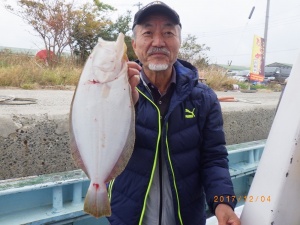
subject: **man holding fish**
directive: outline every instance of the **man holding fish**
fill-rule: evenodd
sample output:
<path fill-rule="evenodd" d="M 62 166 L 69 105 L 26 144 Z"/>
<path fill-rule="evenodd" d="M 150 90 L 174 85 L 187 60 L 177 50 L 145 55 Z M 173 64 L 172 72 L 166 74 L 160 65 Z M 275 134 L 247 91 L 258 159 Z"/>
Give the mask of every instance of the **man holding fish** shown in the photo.
<path fill-rule="evenodd" d="M 132 95 L 135 106 L 135 126 L 136 138 L 133 153 L 124 171 L 109 184 L 108 190 L 111 204 L 112 214 L 108 219 L 112 225 L 137 225 L 202 225 L 206 224 L 205 207 L 205 198 L 206 198 L 210 211 L 216 215 L 220 225 L 240 225 L 240 221 L 233 210 L 236 205 L 236 201 L 228 168 L 228 163 L 221 109 L 216 94 L 208 87 L 198 82 L 198 76 L 197 69 L 187 62 L 177 59 L 181 41 L 181 26 L 180 19 L 177 13 L 163 2 L 155 1 L 142 8 L 135 14 L 133 26 L 133 36 L 132 45 L 138 58 L 138 62 L 128 62 L 128 77 L 132 90 Z"/>

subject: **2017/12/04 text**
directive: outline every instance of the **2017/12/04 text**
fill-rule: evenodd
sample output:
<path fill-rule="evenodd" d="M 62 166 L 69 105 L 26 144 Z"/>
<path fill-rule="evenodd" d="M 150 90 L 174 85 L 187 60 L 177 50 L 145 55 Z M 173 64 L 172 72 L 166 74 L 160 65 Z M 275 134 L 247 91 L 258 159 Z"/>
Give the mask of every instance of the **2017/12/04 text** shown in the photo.
<path fill-rule="evenodd" d="M 259 196 L 251 196 L 253 195 L 248 196 L 244 195 L 246 196 L 214 196 L 214 201 L 215 203 L 230 202 L 234 202 L 236 200 L 238 202 L 242 201 L 247 202 L 271 202 L 271 196 L 267 196 L 263 195 Z"/>

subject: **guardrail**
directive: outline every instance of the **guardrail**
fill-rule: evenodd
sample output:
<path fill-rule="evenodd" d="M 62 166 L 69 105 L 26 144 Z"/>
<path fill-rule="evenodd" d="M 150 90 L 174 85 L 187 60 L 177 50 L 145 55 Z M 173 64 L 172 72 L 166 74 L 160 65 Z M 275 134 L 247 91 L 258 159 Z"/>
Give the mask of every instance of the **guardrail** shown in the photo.
<path fill-rule="evenodd" d="M 229 154 L 228 159 L 229 157 L 229 162 L 230 172 L 232 179 L 235 179 L 247 175 L 255 173 L 257 167 L 264 148 L 266 141 L 267 140 L 258 140 L 260 141 L 255 141 L 237 144 L 227 146 L 227 147 Z"/>
<path fill-rule="evenodd" d="M 106 218 L 96 219 L 86 214 L 82 211 L 83 207 L 83 201 L 89 185 L 89 181 L 85 174 L 79 170 L 65 172 L 36 176 L 26 177 L 17 179 L 5 180 L 0 181 L 0 225 L 10 225 L 29 224 L 33 225 L 46 224 L 58 224 L 79 225 L 84 224 L 95 225 L 108 225 Z M 265 140 L 261 140 L 226 146 L 229 153 L 229 162 L 230 172 L 235 188 L 236 195 L 240 195 L 247 194 L 251 182 L 251 178 L 255 172 L 265 144 Z"/>

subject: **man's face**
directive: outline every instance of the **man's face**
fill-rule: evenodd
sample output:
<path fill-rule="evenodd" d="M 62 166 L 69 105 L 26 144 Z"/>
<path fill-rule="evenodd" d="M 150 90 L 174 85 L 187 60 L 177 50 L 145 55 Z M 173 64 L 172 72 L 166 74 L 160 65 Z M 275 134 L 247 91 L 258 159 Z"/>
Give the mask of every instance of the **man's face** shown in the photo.
<path fill-rule="evenodd" d="M 135 38 L 132 42 L 133 48 L 138 58 L 145 67 L 151 70 L 165 70 L 172 67 L 176 60 L 180 46 L 180 29 L 179 25 L 175 25 L 169 18 L 162 15 L 153 15 L 146 18 L 144 22 L 140 25 L 136 25 L 135 30 Z"/>

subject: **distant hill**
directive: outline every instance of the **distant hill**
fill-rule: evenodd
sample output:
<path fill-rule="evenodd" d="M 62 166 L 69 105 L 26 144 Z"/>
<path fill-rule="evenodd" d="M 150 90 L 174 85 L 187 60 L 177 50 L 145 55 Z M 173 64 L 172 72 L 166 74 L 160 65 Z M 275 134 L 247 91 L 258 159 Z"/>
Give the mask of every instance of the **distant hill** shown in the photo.
<path fill-rule="evenodd" d="M 214 67 L 224 70 L 232 71 L 236 71 L 249 70 L 250 68 L 251 67 L 240 66 L 232 65 L 228 66 L 230 65 L 220 64 L 213 64 L 210 66 Z"/>
<path fill-rule="evenodd" d="M 237 71 L 250 70 L 250 67 L 241 66 L 233 65 L 228 66 L 230 65 L 220 64 L 212 64 L 211 66 L 215 68 L 217 68 L 223 70 L 228 70 L 229 72 L 232 71 Z M 284 63 L 275 62 L 267 65 L 265 66 L 267 67 L 275 67 L 288 68 L 292 68 L 293 65 L 292 64 L 288 64 Z"/>
<path fill-rule="evenodd" d="M 22 53 L 30 55 L 35 56 L 37 52 L 38 52 L 43 49 L 32 49 L 22 48 L 8 47 L 0 46 L 0 51 L 2 51 L 6 49 L 12 52 L 13 53 Z M 62 53 L 63 56 L 69 56 L 70 54 L 71 53 L 67 52 L 67 51 Z"/>
<path fill-rule="evenodd" d="M 35 55 L 39 50 L 35 49 L 17 48 L 13 47 L 8 47 L 0 46 L 0 51 L 7 49 L 8 50 L 14 53 L 22 53 L 31 55 Z"/>
<path fill-rule="evenodd" d="M 275 67 L 288 68 L 292 68 L 293 66 L 293 64 L 282 63 L 278 62 L 274 62 L 274 63 L 266 65 L 268 67 Z"/>

